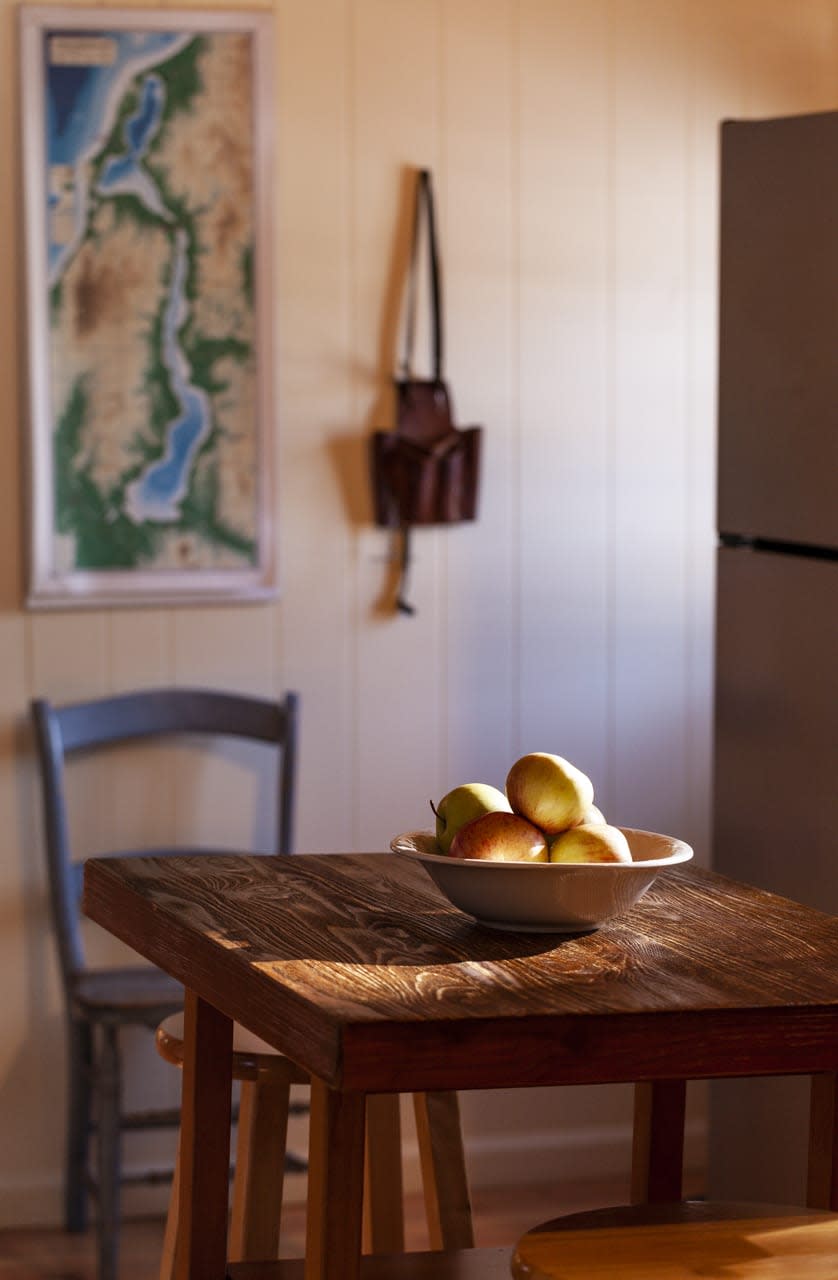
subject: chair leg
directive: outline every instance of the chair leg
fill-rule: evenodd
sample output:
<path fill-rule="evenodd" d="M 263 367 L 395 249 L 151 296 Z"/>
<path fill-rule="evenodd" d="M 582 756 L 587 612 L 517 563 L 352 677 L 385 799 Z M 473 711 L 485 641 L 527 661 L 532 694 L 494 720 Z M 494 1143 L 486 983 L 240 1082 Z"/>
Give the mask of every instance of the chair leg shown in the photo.
<path fill-rule="evenodd" d="M 158 1280 L 174 1280 L 176 1272 L 176 1252 L 179 1222 L 179 1208 L 181 1161 L 179 1136 L 170 1193 Z"/>
<path fill-rule="evenodd" d="M 119 1243 L 120 1197 L 120 1120 L 121 1098 L 120 1063 L 117 1026 L 107 1025 L 102 1027 L 103 1043 L 97 1076 L 99 1105 L 97 1149 L 98 1171 L 98 1280 L 117 1280 Z"/>
<path fill-rule="evenodd" d="M 414 1107 L 431 1250 L 469 1249 L 474 1247 L 474 1237 L 457 1092 L 414 1093 Z"/>
<path fill-rule="evenodd" d="M 367 1096 L 366 1121 L 364 1211 L 364 1251 L 373 1254 L 400 1253 L 404 1251 L 404 1221 L 401 1152 L 400 1100 L 398 1094 Z"/>
<path fill-rule="evenodd" d="M 276 1259 L 278 1253 L 290 1087 L 290 1082 L 266 1083 L 242 1081 L 229 1248 L 229 1261 L 264 1261 Z M 413 1095 L 431 1249 L 466 1249 L 475 1247 L 457 1093 L 451 1091 Z M 398 1253 L 404 1250 L 404 1229 L 399 1095 L 369 1095 L 367 1103 L 364 1215 L 365 1252 Z M 178 1157 L 167 1219 L 159 1280 L 173 1280 L 178 1226 L 179 1161 Z"/>
<path fill-rule="evenodd" d="M 68 1069 L 69 1073 L 64 1201 L 65 1229 L 72 1234 L 86 1231 L 88 1221 L 88 1188 L 91 1102 L 92 1034 L 90 1025 L 71 1019 L 68 1028 Z"/>
<path fill-rule="evenodd" d="M 278 1254 L 290 1093 L 290 1078 L 279 1081 L 242 1081 L 241 1088 L 228 1256 L 230 1261 L 260 1261 L 275 1260 Z"/>

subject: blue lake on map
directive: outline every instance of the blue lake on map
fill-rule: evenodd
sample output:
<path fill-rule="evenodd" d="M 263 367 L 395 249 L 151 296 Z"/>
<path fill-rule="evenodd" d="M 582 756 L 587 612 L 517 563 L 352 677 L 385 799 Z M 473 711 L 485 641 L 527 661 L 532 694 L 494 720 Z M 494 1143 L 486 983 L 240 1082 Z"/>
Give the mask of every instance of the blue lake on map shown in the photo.
<path fill-rule="evenodd" d="M 162 458 L 150 466 L 140 478 L 129 486 L 126 492 L 126 511 L 133 520 L 173 521 L 179 517 L 178 503 L 186 493 L 190 468 L 197 450 L 210 429 L 210 403 L 205 392 L 191 384 L 189 366 L 178 344 L 178 331 L 187 313 L 187 306 L 184 295 L 187 238 L 185 232 L 178 231 L 175 238 L 176 254 L 168 303 L 164 320 L 163 357 L 171 375 L 172 389 L 181 407 L 180 415 L 168 425 L 166 449 Z"/>
<path fill-rule="evenodd" d="M 111 157 L 104 168 L 99 182 L 100 189 L 106 192 L 117 185 L 138 168 L 142 156 L 157 130 L 165 98 L 162 80 L 156 75 L 148 75 L 143 79 L 140 105 L 136 113 L 128 118 L 124 127 L 124 134 L 128 150 L 124 157 Z"/>
<path fill-rule="evenodd" d="M 168 221 L 172 218 L 155 184 L 142 165 L 143 157 L 158 128 L 165 102 L 165 91 L 163 82 L 158 75 L 149 74 L 143 78 L 140 105 L 136 113 L 128 118 L 123 131 L 128 150 L 124 155 L 111 157 L 105 165 L 98 184 L 98 190 L 105 195 L 130 194 L 139 199 L 151 213 Z"/>
<path fill-rule="evenodd" d="M 83 161 L 102 147 L 113 124 L 119 104 L 133 77 L 144 69 L 157 65 L 179 52 L 192 37 L 181 32 L 91 31 L 87 32 L 53 29 L 44 33 L 44 49 L 46 108 L 46 149 L 48 166 L 68 166 L 76 171 L 75 185 L 79 227 L 83 226 L 86 198 L 83 174 Z M 53 37 L 68 39 L 93 35 L 110 40 L 115 58 L 109 65 L 74 65 L 51 61 L 48 53 Z M 51 284 L 60 277 L 61 269 L 74 250 L 75 244 L 54 243 L 48 242 L 48 261 Z M 47 195 L 48 203 L 55 203 L 57 197 Z"/>

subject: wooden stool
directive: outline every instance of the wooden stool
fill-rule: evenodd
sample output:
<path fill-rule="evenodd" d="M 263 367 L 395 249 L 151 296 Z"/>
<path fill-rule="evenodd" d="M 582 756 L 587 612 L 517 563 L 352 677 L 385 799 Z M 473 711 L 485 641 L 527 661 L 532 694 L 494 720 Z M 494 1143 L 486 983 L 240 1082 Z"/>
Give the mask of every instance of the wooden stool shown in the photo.
<path fill-rule="evenodd" d="M 230 1261 L 263 1261 L 277 1258 L 278 1250 L 291 1084 L 309 1084 L 308 1075 L 264 1041 L 234 1023 L 232 1073 L 241 1086 L 228 1252 Z M 474 1240 L 457 1093 L 441 1092 L 413 1094 L 430 1249 L 472 1249 Z M 404 1251 L 404 1231 L 399 1094 L 368 1097 L 365 1184 L 365 1248 L 369 1253 L 398 1253 Z M 174 1275 L 179 1203 L 179 1159 L 170 1198 L 159 1280 L 172 1280 Z M 166 1019 L 157 1029 L 156 1044 L 161 1057 L 181 1068 L 183 1064 L 183 1016 L 180 1012 Z"/>
<path fill-rule="evenodd" d="M 694 1280 L 696 1276 L 733 1280 L 835 1280 L 838 1270 L 838 1215 L 805 1208 L 697 1201 L 668 1204 L 627 1206 L 571 1215 L 535 1227 L 518 1242 L 512 1259 L 512 1276 L 519 1280 L 637 1280 Z"/>

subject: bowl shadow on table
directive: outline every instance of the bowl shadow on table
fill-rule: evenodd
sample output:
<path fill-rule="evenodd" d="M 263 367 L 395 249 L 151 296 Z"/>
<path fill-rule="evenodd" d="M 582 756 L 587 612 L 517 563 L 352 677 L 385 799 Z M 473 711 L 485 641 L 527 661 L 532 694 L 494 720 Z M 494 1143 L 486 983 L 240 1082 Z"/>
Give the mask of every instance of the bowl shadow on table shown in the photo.
<path fill-rule="evenodd" d="M 623 930 L 629 927 L 633 908 L 664 868 L 691 859 L 693 850 L 678 840 L 625 828 L 631 839 L 645 842 L 632 864 L 569 865 L 454 862 L 419 848 L 399 851 L 398 864 L 377 855 L 309 855 L 294 860 L 294 876 L 278 878 L 275 897 L 268 869 L 272 860 L 260 860 L 258 880 L 249 865 L 221 860 L 215 871 L 225 903 L 224 921 L 212 920 L 213 928 L 232 960 L 238 953 L 246 964 L 263 968 L 318 961 L 338 970 L 345 966 L 409 968 L 441 967 L 469 962 L 499 962 L 540 955 L 585 942 L 586 962 L 613 970 L 626 968 Z M 254 950 L 253 910 L 260 911 L 259 948 Z M 668 856 L 658 859 L 656 850 L 662 841 Z M 323 918 L 330 922 L 324 935 Z"/>

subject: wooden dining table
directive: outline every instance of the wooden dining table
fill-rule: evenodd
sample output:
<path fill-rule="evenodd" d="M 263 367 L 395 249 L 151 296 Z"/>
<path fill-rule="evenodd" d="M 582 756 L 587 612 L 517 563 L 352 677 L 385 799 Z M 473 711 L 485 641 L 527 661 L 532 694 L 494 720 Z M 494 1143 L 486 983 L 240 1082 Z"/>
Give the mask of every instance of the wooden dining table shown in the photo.
<path fill-rule="evenodd" d="M 393 853 L 269 857 L 234 854 L 100 858 L 85 864 L 84 908 L 87 915 L 183 983 L 186 990 L 185 1054 L 183 1078 L 180 1278 L 196 1280 L 401 1280 L 498 1280 L 509 1275 L 511 1248 L 361 1257 L 365 1109 L 368 1095 L 423 1091 L 499 1089 L 622 1082 L 635 1083 L 635 1126 L 631 1187 L 634 1201 L 668 1202 L 681 1198 L 686 1082 L 719 1077 L 806 1074 L 813 1077 L 807 1204 L 838 1211 L 838 919 L 695 866 L 666 869 L 636 906 L 596 931 L 569 935 L 488 930 L 451 906 L 416 863 Z M 226 1264 L 232 1024 L 235 1020 L 288 1056 L 312 1076 L 306 1256 L 303 1260 Z"/>

